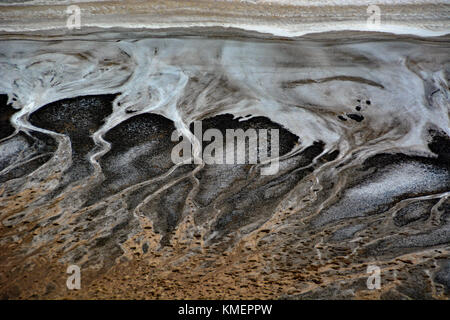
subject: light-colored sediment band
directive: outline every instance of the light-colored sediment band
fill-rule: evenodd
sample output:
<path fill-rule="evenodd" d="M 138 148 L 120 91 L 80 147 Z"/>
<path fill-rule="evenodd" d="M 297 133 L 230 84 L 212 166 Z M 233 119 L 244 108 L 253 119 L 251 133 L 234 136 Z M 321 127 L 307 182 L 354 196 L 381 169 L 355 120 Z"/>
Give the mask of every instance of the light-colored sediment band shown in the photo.
<path fill-rule="evenodd" d="M 390 32 L 397 34 L 410 34 L 420 36 L 437 36 L 448 34 L 450 29 L 450 3 L 445 0 L 404 0 L 395 1 L 381 0 L 348 0 L 338 1 L 320 0 L 270 1 L 258 0 L 216 0 L 163 0 L 142 1 L 138 0 L 106 1 L 99 0 L 89 1 L 85 0 L 74 1 L 39 0 L 27 1 L 2 0 L 0 4 L 0 32 L 3 38 L 6 34 L 25 34 L 61 36 L 87 33 L 103 28 L 147 29 L 151 30 L 208 27 L 234 28 L 286 37 L 294 37 L 312 33 L 349 30 Z M 69 15 L 66 11 L 68 6 L 77 4 L 81 10 L 81 29 L 68 30 L 66 22 Z M 367 22 L 369 16 L 368 9 L 372 4 L 380 7 L 380 23 L 377 28 Z"/>

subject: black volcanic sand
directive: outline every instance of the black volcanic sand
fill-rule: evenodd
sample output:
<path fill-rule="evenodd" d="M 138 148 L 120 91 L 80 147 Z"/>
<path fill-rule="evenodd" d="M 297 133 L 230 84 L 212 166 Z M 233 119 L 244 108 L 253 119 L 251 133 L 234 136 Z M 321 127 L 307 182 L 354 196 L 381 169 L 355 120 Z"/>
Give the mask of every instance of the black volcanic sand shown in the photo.
<path fill-rule="evenodd" d="M 44 106 L 31 115 L 29 121 L 35 126 L 55 132 L 66 135 L 70 138 L 72 150 L 72 166 L 68 169 L 64 184 L 65 185 L 89 175 L 92 169 L 87 157 L 89 153 L 95 145 L 91 135 L 99 129 L 103 124 L 105 119 L 112 111 L 112 102 L 116 95 L 103 95 L 101 96 L 88 96 L 61 100 Z"/>
<path fill-rule="evenodd" d="M 14 127 L 11 125 L 10 120 L 11 117 L 17 110 L 13 108 L 11 104 L 7 104 L 8 96 L 0 93 L 0 139 L 2 139 L 9 136 L 10 135 L 14 132 Z"/>

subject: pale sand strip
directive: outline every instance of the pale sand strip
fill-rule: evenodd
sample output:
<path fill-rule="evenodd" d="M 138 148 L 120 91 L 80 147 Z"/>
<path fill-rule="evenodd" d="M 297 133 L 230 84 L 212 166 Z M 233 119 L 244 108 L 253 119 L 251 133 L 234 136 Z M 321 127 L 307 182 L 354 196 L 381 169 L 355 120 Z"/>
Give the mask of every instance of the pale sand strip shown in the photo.
<path fill-rule="evenodd" d="M 285 1 L 250 1 L 172 0 L 140 1 L 136 0 L 108 1 L 43 1 L 35 0 L 30 2 L 14 3 L 3 2 L 0 7 L 0 33 L 34 33 L 58 35 L 70 35 L 76 33 L 90 32 L 91 28 L 161 29 L 170 28 L 215 27 L 235 28 L 271 34 L 277 36 L 294 37 L 312 33 L 349 30 L 390 32 L 397 34 L 409 34 L 421 36 L 438 36 L 450 33 L 450 3 L 446 1 L 425 1 L 405 0 L 395 1 L 379 0 L 375 1 L 359 0 L 330 1 L 318 0 L 309 2 L 305 0 Z M 78 5 L 81 10 L 81 31 L 69 31 L 66 26 L 68 15 L 66 11 L 69 3 Z M 379 4 L 381 23 L 377 29 L 367 24 L 368 14 L 367 9 L 370 4 Z"/>

